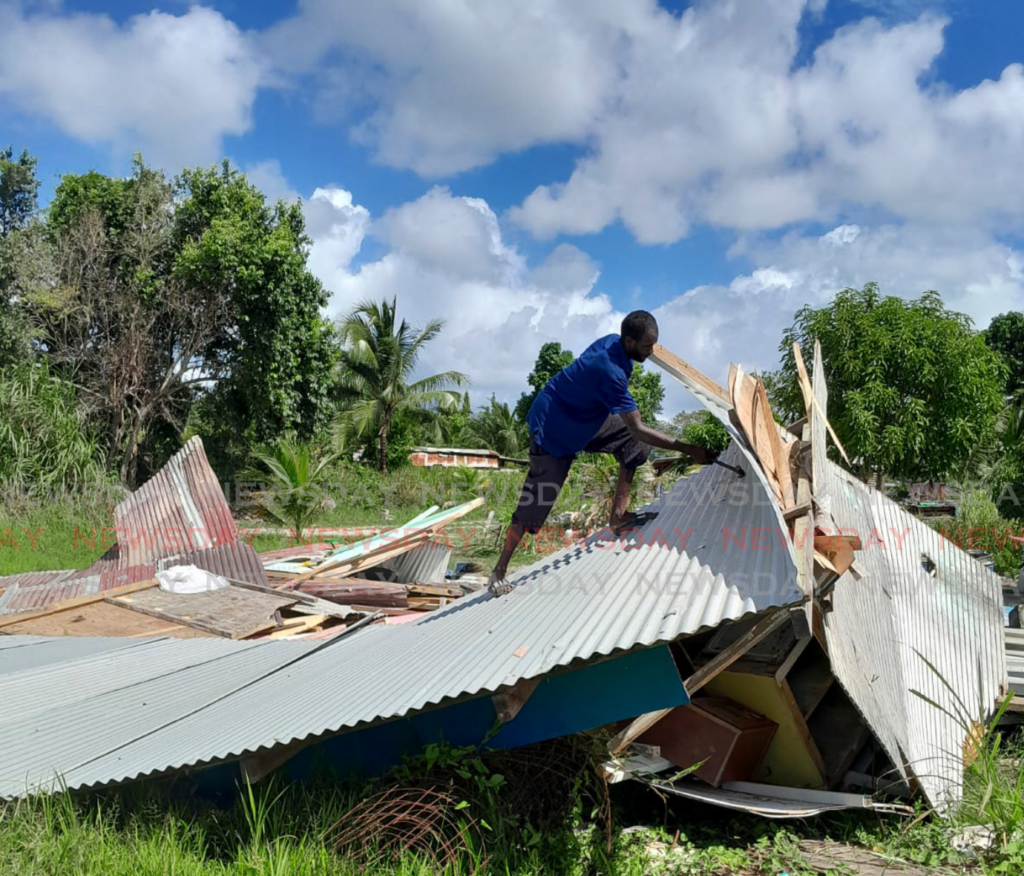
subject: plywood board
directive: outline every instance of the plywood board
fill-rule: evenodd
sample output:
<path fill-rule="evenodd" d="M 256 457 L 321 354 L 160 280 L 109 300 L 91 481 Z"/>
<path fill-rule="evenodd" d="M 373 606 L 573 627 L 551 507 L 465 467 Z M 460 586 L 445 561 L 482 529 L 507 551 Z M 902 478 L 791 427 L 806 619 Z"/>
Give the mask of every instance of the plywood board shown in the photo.
<path fill-rule="evenodd" d="M 178 638 L 207 637 L 209 633 L 182 626 L 101 601 L 97 601 L 16 623 L 5 628 L 4 633 L 12 635 L 123 637 L 139 638 L 149 636 L 170 636 Z"/>
<path fill-rule="evenodd" d="M 278 626 L 273 612 L 296 603 L 295 599 L 283 594 L 279 596 L 233 587 L 193 594 L 172 594 L 156 588 L 143 592 L 109 599 L 114 604 L 164 620 L 182 624 L 211 633 L 233 639 L 242 638 Z"/>
<path fill-rule="evenodd" d="M 778 729 L 753 780 L 801 788 L 821 788 L 825 785 L 824 765 L 790 692 L 784 682 L 780 685 L 773 677 L 733 672 L 729 671 L 721 674 L 707 685 L 706 690 L 709 694 L 727 697 L 776 722 Z"/>

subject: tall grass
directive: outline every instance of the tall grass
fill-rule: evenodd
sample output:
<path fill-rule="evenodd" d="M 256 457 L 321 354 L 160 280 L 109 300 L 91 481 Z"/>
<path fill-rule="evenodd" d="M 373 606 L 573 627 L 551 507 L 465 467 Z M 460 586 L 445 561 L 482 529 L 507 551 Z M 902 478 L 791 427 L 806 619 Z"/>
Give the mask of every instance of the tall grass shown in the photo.
<path fill-rule="evenodd" d="M 110 481 L 101 461 L 102 456 L 98 442 L 87 427 L 71 384 L 51 373 L 43 362 L 30 362 L 6 370 L 0 377 L 0 487 L 8 489 L 29 485 L 46 490 L 57 488 L 78 488 Z"/>

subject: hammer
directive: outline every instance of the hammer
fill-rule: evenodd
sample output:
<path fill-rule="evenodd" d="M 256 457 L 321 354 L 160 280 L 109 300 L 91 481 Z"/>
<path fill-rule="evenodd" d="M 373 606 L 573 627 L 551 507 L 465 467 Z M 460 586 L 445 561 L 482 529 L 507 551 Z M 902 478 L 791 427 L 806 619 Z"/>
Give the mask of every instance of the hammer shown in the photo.
<path fill-rule="evenodd" d="M 731 470 L 739 476 L 737 477 L 744 478 L 745 476 L 745 471 L 738 466 L 734 466 L 723 462 L 717 459 L 713 460 L 714 464 L 716 464 Z"/>

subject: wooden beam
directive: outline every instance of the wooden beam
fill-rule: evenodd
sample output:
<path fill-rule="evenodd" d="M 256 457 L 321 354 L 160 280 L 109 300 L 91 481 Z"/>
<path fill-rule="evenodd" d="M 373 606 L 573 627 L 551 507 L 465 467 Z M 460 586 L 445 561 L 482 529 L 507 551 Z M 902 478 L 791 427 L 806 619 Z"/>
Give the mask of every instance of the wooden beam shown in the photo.
<path fill-rule="evenodd" d="M 784 446 L 779 432 L 779 428 L 773 416 L 764 384 L 760 378 L 756 382 L 758 398 L 767 429 L 772 456 L 774 460 L 775 476 L 782 492 L 784 508 L 791 508 L 796 504 L 793 486 L 790 473 L 789 455 Z"/>
<path fill-rule="evenodd" d="M 768 636 L 789 619 L 789 608 L 775 611 L 758 622 L 745 633 L 694 673 L 683 684 L 687 695 L 691 697 L 697 691 L 735 662 L 754 646 Z M 616 754 L 657 723 L 676 707 L 643 714 L 635 719 L 609 742 L 608 747 L 611 754 Z"/>
<path fill-rule="evenodd" d="M 661 345 L 656 343 L 651 360 L 685 384 L 686 379 L 698 384 L 706 391 L 731 405 L 730 396 L 722 386 Z"/>
<path fill-rule="evenodd" d="M 515 718 L 541 681 L 540 676 L 528 679 L 520 679 L 513 685 L 506 690 L 493 695 L 492 700 L 500 723 L 507 723 Z"/>
<path fill-rule="evenodd" d="M 157 582 L 154 578 L 144 581 L 109 589 L 85 596 L 68 599 L 51 605 L 37 612 L 14 614 L 0 619 L 0 628 L 21 623 L 93 603 L 103 601 L 109 597 L 130 594 L 157 586 Z"/>

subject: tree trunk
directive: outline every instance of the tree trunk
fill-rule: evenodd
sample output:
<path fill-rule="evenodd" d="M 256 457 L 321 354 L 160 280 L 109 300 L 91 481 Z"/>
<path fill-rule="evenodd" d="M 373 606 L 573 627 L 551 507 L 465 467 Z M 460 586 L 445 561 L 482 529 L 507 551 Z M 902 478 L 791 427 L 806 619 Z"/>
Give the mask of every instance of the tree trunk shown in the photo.
<path fill-rule="evenodd" d="M 381 426 L 379 434 L 379 442 L 380 470 L 382 475 L 387 475 L 387 424 Z"/>
<path fill-rule="evenodd" d="M 884 473 L 880 466 L 876 473 L 876 482 L 875 487 L 880 493 L 883 489 L 884 479 Z"/>

